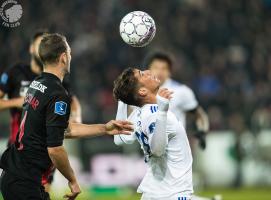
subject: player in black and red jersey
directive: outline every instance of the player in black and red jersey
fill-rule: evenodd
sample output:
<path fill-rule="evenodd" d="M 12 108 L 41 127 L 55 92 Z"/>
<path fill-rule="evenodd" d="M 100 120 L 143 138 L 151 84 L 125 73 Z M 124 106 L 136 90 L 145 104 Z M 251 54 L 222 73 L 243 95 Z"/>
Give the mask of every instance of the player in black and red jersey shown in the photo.
<path fill-rule="evenodd" d="M 42 64 L 38 56 L 37 49 L 42 36 L 47 31 L 37 31 L 32 37 L 30 46 L 29 50 L 31 57 L 30 65 L 28 64 L 19 63 L 8 69 L 1 74 L 0 83 L 0 110 L 10 109 L 11 117 L 9 144 L 11 144 L 15 142 L 17 131 L 18 133 L 21 117 L 23 100 L 27 90 L 30 84 L 34 79 L 38 75 L 42 72 Z M 81 122 L 81 107 L 79 102 L 75 95 L 70 91 L 69 81 L 68 78 L 70 77 L 65 77 L 63 84 L 65 88 L 69 91 L 72 100 L 71 122 Z M 3 99 L 6 93 L 8 99 Z"/>
<path fill-rule="evenodd" d="M 106 124 L 87 125 L 76 123 L 68 123 L 70 114 L 70 98 L 68 93 L 65 89 L 62 84 L 65 74 L 70 72 L 71 51 L 65 37 L 58 34 L 48 34 L 43 36 L 39 46 L 39 54 L 44 67 L 44 72 L 31 83 L 27 92 L 23 106 L 22 119 L 20 126 L 19 134 L 17 134 L 15 143 L 10 146 L 4 153 L 1 158 L 0 167 L 4 170 L 2 177 L 1 188 L 2 194 L 5 200 L 31 200 L 29 199 L 42 200 L 47 199 L 44 189 L 41 184 L 42 176 L 54 166 L 58 169 L 69 182 L 69 186 L 71 190 L 71 194 L 67 194 L 66 198 L 72 200 L 81 192 L 79 185 L 69 162 L 67 154 L 63 145 L 64 136 L 70 138 L 75 138 L 89 136 L 97 136 L 105 134 L 113 135 L 118 134 L 129 134 L 132 129 L 131 123 L 124 121 L 115 121 L 113 120 Z"/>
<path fill-rule="evenodd" d="M 8 69 L 1 75 L 0 86 L 0 110 L 6 109 L 10 109 L 11 117 L 11 125 L 10 127 L 11 131 L 8 143 L 9 145 L 14 143 L 18 132 L 21 118 L 23 100 L 31 82 L 33 81 L 35 77 L 42 73 L 43 67 L 38 55 L 38 47 L 43 35 L 48 32 L 45 30 L 40 30 L 35 33 L 32 37 L 29 50 L 31 57 L 30 65 L 26 64 L 20 63 Z M 79 101 L 72 91 L 70 85 L 69 77 L 70 76 L 66 75 L 63 82 L 63 85 L 68 92 L 71 99 L 71 109 L 70 122 L 81 122 L 81 106 Z M 46 191 L 49 192 L 50 186 L 53 180 L 53 170 L 52 172 L 44 175 L 42 179 L 42 183 L 45 187 Z M 6 93 L 8 98 L 9 99 L 2 99 Z"/>

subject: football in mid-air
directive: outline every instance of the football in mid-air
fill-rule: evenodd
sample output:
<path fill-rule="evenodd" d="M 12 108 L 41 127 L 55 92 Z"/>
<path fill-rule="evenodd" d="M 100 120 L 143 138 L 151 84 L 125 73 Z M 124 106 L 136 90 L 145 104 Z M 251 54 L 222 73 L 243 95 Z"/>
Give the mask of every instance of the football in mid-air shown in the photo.
<path fill-rule="evenodd" d="M 142 11 L 133 11 L 124 16 L 120 23 L 120 34 L 123 40 L 128 44 L 134 47 L 143 47 L 150 43 L 153 38 L 154 38 L 156 31 L 156 29 L 155 22 L 151 16 L 146 13 Z"/>

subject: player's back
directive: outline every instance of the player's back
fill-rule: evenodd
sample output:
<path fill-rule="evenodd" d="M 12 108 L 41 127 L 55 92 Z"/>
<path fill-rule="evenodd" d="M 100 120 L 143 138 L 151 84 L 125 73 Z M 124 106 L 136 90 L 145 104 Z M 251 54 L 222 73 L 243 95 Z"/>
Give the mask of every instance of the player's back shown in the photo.
<path fill-rule="evenodd" d="M 23 178 L 28 177 L 33 177 L 33 180 L 39 183 L 41 182 L 41 175 L 50 168 L 51 162 L 47 151 L 48 141 L 52 142 L 48 137 L 47 132 L 48 126 L 67 126 L 66 120 L 69 115 L 69 100 L 70 100 L 66 91 L 63 87 L 60 80 L 55 75 L 47 73 L 43 73 L 32 82 L 26 95 L 23 107 L 23 111 L 19 134 L 17 136 L 15 144 L 10 147 L 7 151 L 7 156 L 3 156 L 1 163 L 6 171 L 10 171 L 16 175 Z M 63 124 L 57 124 L 55 118 L 59 117 L 63 118 Z"/>
<path fill-rule="evenodd" d="M 158 109 L 156 104 L 149 104 L 144 106 L 143 106 L 139 112 L 139 116 L 136 131 L 137 137 L 144 151 L 146 160 L 148 164 L 148 170 L 143 180 L 138 189 L 138 191 L 148 195 L 149 197 L 158 198 L 164 198 L 176 194 L 181 194 L 185 196 L 189 196 L 193 193 L 192 176 L 192 155 L 186 133 L 183 126 L 178 121 L 174 114 L 169 111 L 167 115 L 167 124 L 166 133 L 168 136 L 168 143 L 165 154 L 159 158 L 152 155 L 149 144 L 154 132 L 157 111 Z"/>

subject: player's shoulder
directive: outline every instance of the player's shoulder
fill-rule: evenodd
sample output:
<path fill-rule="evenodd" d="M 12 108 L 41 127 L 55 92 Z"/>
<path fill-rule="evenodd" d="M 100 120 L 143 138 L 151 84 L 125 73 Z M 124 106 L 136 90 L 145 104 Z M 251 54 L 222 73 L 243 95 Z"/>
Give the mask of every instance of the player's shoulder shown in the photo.
<path fill-rule="evenodd" d="M 171 89 L 175 92 L 174 93 L 184 96 L 182 95 L 193 95 L 194 93 L 192 89 L 188 86 L 184 84 L 178 84 L 177 86 L 177 84 Z"/>
<path fill-rule="evenodd" d="M 144 105 L 141 110 L 141 115 L 143 119 L 144 121 L 144 119 L 148 119 L 156 117 L 158 112 L 158 105 L 156 104 L 146 104 L 148 105 Z M 174 121 L 177 120 L 176 116 L 172 113 L 174 112 L 168 111 L 167 113 L 167 117 L 170 121 Z"/>
<path fill-rule="evenodd" d="M 61 82 L 55 75 L 47 73 L 43 73 L 37 77 L 30 85 L 30 88 L 33 88 L 40 91 L 41 92 L 52 98 L 52 97 L 56 97 L 59 96 L 64 97 L 64 98 L 69 96 L 68 93 L 63 86 Z"/>
<path fill-rule="evenodd" d="M 169 85 L 173 87 L 179 87 L 183 85 L 183 84 L 173 79 L 169 79 L 168 82 Z"/>
<path fill-rule="evenodd" d="M 156 104 L 147 104 L 143 106 L 140 111 L 141 112 L 141 116 L 148 118 L 146 117 L 148 117 L 156 114 L 158 110 L 158 105 Z"/>

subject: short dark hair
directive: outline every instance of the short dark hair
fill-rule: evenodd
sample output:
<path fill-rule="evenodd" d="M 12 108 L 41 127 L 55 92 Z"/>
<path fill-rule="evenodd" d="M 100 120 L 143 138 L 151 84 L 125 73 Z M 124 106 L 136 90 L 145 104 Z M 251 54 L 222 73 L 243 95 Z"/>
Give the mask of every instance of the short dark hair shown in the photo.
<path fill-rule="evenodd" d="M 50 34 L 49 33 L 48 29 L 39 29 L 32 35 L 31 39 L 31 43 L 35 42 L 36 39 L 46 34 Z"/>
<path fill-rule="evenodd" d="M 118 100 L 120 100 L 128 105 L 141 106 L 141 103 L 139 98 L 136 93 L 139 86 L 138 79 L 136 78 L 134 73 L 135 69 L 136 68 L 127 68 L 120 74 L 114 82 L 113 94 L 115 99 Z"/>
<path fill-rule="evenodd" d="M 66 39 L 65 36 L 62 35 L 57 33 L 52 33 L 54 34 L 45 34 L 42 39 L 39 46 L 39 55 L 41 60 L 43 64 L 52 64 L 57 62 L 61 54 L 67 51 Z"/>
<path fill-rule="evenodd" d="M 162 52 L 154 52 L 150 54 L 144 59 L 144 66 L 147 66 L 145 67 L 150 68 L 151 63 L 155 60 L 158 59 L 156 60 L 161 60 L 167 63 L 170 71 L 172 71 L 173 63 L 171 56 L 169 54 Z"/>

